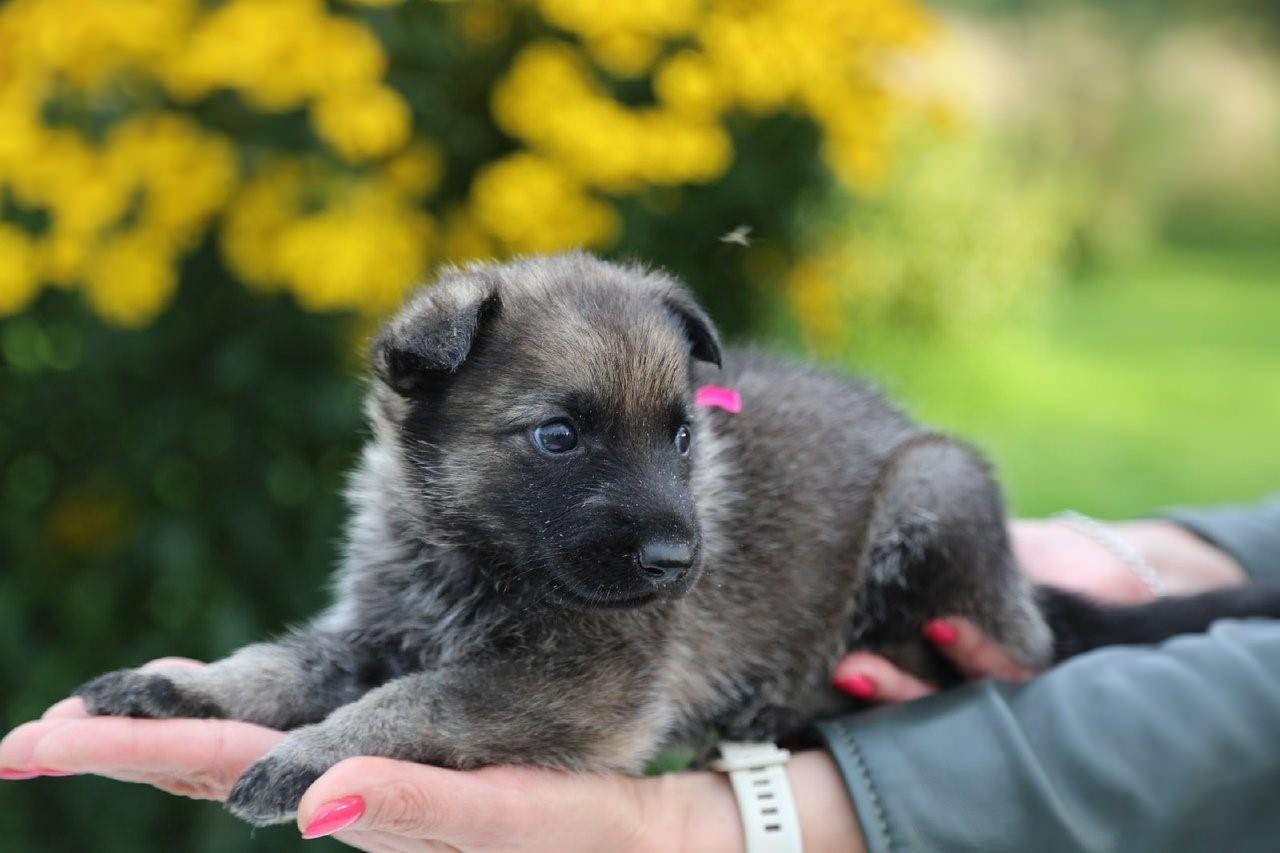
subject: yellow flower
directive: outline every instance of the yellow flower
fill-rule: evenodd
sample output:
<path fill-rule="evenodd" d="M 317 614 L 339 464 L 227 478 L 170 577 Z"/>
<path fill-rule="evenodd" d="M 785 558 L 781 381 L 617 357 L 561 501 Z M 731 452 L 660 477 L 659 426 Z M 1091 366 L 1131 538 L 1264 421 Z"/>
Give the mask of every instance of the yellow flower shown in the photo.
<path fill-rule="evenodd" d="M 828 137 L 824 142 L 822 153 L 825 161 L 837 179 L 850 188 L 861 190 L 875 190 L 882 185 L 886 174 L 887 164 L 883 150 L 886 146 L 878 140 L 868 139 Z"/>
<path fill-rule="evenodd" d="M 786 276 L 786 292 L 797 321 L 807 338 L 821 350 L 827 350 L 842 339 L 841 328 L 845 313 L 838 283 L 829 266 L 820 259 L 808 259 L 795 264 Z"/>
<path fill-rule="evenodd" d="M 251 104 L 269 112 L 293 109 L 326 92 L 374 84 L 385 72 L 386 58 L 380 43 L 366 27 L 350 19 L 328 14 L 322 0 L 230 0 L 202 17 L 181 52 L 177 52 L 161 70 L 169 91 L 180 99 L 194 100 L 222 87 L 238 90 Z"/>
<path fill-rule="evenodd" d="M 106 148 L 107 169 L 142 190 L 142 205 L 137 217 L 141 226 L 168 236 L 175 245 L 191 245 L 202 232 L 209 218 L 226 203 L 237 177 L 235 153 L 231 145 L 221 136 L 206 131 L 192 121 L 172 112 L 135 116 L 114 128 L 108 138 Z"/>
<path fill-rule="evenodd" d="M 703 0 L 628 0 L 624 3 L 613 0 L 536 0 L 535 6 L 547 20 L 557 26 L 589 39 L 611 32 L 626 32 L 645 35 L 658 39 L 667 39 L 687 34 L 696 24 L 702 11 Z"/>
<path fill-rule="evenodd" d="M 443 222 L 441 242 L 441 260 L 451 263 L 459 263 L 474 259 L 488 259 L 497 256 L 497 248 L 493 240 L 464 208 L 455 208 L 446 214 Z"/>
<path fill-rule="evenodd" d="M 71 287 L 81 278 L 85 263 L 93 250 L 97 237 L 97 233 L 72 230 L 62 223 L 55 221 L 52 227 L 40 240 L 37 245 L 42 278 L 52 284 L 64 287 Z"/>
<path fill-rule="evenodd" d="M 139 70 L 181 43 L 195 8 L 194 0 L 30 0 L 15 0 L 0 9 L 0 45 L 12 48 L 17 63 L 24 67 L 40 68 L 75 87 L 96 91 L 122 70 Z"/>
<path fill-rule="evenodd" d="M 488 165 L 477 174 L 471 189 L 473 215 L 478 223 L 497 238 L 512 252 L 550 252 L 579 246 L 600 247 L 610 244 L 616 237 L 620 221 L 612 207 L 590 196 L 573 177 L 550 161 L 533 153 L 519 152 Z"/>
<path fill-rule="evenodd" d="M 303 306 L 313 310 L 357 309 L 374 314 L 386 313 L 398 305 L 410 288 L 425 272 L 433 238 L 434 223 L 428 216 L 403 207 L 373 186 L 357 188 L 347 199 L 323 211 L 296 220 L 282 230 L 277 248 L 278 268 Z"/>
<path fill-rule="evenodd" d="M 444 173 L 444 158 L 438 147 L 425 139 L 418 139 L 385 163 L 380 171 L 382 176 L 407 196 L 419 199 L 427 197 L 437 189 Z"/>
<path fill-rule="evenodd" d="M 325 94 L 313 105 L 310 112 L 312 125 L 318 135 L 325 139 L 346 161 L 357 162 L 388 154 L 402 147 L 408 139 L 411 131 L 411 113 L 404 99 L 393 89 L 379 84 Z"/>
<path fill-rule="evenodd" d="M 221 247 L 228 264 L 245 283 L 264 290 L 274 289 L 283 283 L 283 275 L 278 268 L 275 248 L 281 232 L 297 217 L 303 191 L 307 181 L 301 164 L 291 161 L 279 161 L 265 167 L 255 176 L 243 184 L 228 206 L 221 231 Z"/>
<path fill-rule="evenodd" d="M 0 315 L 17 313 L 30 303 L 39 289 L 39 271 L 36 251 L 25 234 L 17 229 L 0 222 Z"/>
<path fill-rule="evenodd" d="M 68 129 L 60 128 L 42 132 L 39 142 L 39 154 L 10 176 L 10 185 L 20 203 L 30 207 L 48 209 L 58 223 L 68 230 L 93 232 L 115 222 L 124 212 L 130 196 L 130 185 L 104 168 L 100 154 L 80 134 Z"/>
<path fill-rule="evenodd" d="M 492 98 L 493 115 L 500 127 L 546 157 L 569 168 L 583 182 L 613 194 L 635 191 L 647 183 L 663 185 L 711 181 L 728 167 L 732 153 L 727 132 L 713 120 L 688 116 L 669 109 L 649 107 L 632 108 L 614 101 L 593 78 L 583 56 L 567 44 L 540 40 L 529 45 L 517 55 L 506 77 L 495 85 Z"/>
<path fill-rule="evenodd" d="M 701 116 L 717 114 L 728 105 L 729 97 L 722 83 L 718 78 L 716 69 L 703 55 L 694 51 L 686 50 L 670 58 L 659 67 L 654 77 L 654 89 L 659 98 L 665 105 L 678 112 Z"/>
<path fill-rule="evenodd" d="M 154 235 L 139 230 L 120 234 L 108 239 L 89 264 L 84 279 L 85 294 L 94 311 L 112 323 L 128 328 L 140 328 L 150 322 L 168 302 L 176 286 L 176 275 L 171 247 Z"/>
<path fill-rule="evenodd" d="M 653 38 L 636 32 L 623 30 L 612 30 L 590 38 L 586 43 L 588 51 L 600 66 L 619 77 L 627 78 L 640 76 L 650 69 L 661 48 L 661 42 Z"/>
<path fill-rule="evenodd" d="M 28 73 L 20 77 L 15 75 L 6 81 L 0 72 L 0 179 L 31 161 L 38 147 L 41 132 L 39 121 L 39 98 L 36 85 Z M 0 57 L 3 53 L 5 45 L 0 41 Z"/>

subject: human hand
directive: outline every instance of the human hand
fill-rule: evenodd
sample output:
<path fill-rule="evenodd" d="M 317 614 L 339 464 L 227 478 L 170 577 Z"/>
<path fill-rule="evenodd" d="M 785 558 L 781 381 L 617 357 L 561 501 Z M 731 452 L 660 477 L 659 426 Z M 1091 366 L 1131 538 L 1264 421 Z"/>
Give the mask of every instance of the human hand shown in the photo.
<path fill-rule="evenodd" d="M 706 804 L 719 798 L 709 774 L 686 774 L 666 780 L 578 775 L 526 768 L 490 768 L 466 773 L 379 758 L 356 758 L 338 764 L 313 785 L 303 801 L 298 820 L 308 838 L 333 833 L 342 821 L 359 824 L 343 833 L 340 840 L 369 851 L 444 850 L 624 850 L 665 849 L 684 829 L 690 795 Z M 40 719 L 15 728 L 0 743 L 0 777 L 11 780 L 90 773 L 124 781 L 145 783 L 176 795 L 223 801 L 242 772 L 284 738 L 286 734 L 252 724 L 218 719 L 145 719 L 89 715 L 80 699 L 73 696 L 52 706 Z M 144 668 L 202 665 L 185 659 L 167 658 L 148 663 Z M 330 800 L 341 800 L 346 807 L 333 809 Z M 736 817 L 734 801 L 729 794 L 730 816 Z M 352 796 L 360 801 L 359 809 L 352 809 Z"/>
<path fill-rule="evenodd" d="M 579 775 L 523 768 L 492 768 L 466 773 L 379 758 L 358 758 L 340 763 L 318 780 L 303 800 L 298 823 L 310 838 L 336 831 L 337 821 L 357 822 L 340 840 L 370 851 L 644 849 L 643 838 L 672 839 L 687 805 L 682 798 L 697 790 L 704 800 L 715 798 L 713 789 L 693 782 L 706 774 L 687 774 L 682 782 Z M 11 780 L 90 773 L 124 781 L 145 783 L 176 795 L 223 801 L 242 772 L 284 738 L 284 733 L 252 724 L 218 719 L 145 719 L 88 715 L 80 699 L 73 696 L 52 706 L 40 719 L 15 728 L 0 743 L 0 777 Z M 151 662 L 144 669 L 168 666 L 201 666 L 196 661 L 168 658 Z M 346 797 L 346 809 L 325 808 L 329 801 Z M 353 811 L 349 803 L 352 796 L 360 798 L 361 808 Z"/>
<path fill-rule="evenodd" d="M 242 772 L 283 738 L 283 733 L 252 724 L 221 719 L 144 719 L 90 716 L 79 698 L 68 698 L 50 707 L 40 719 L 15 728 L 0 743 L 0 779 L 17 780 L 46 776 L 62 776 L 89 773 L 125 781 L 145 783 L 174 794 L 200 799 L 222 800 Z M 145 668 L 203 665 L 185 658 L 165 658 L 147 664 Z"/>
<path fill-rule="evenodd" d="M 1035 673 L 1018 663 L 974 624 L 960 616 L 931 620 L 924 627 L 924 636 L 968 679 L 992 678 L 1013 682 L 1022 682 L 1030 679 Z M 881 655 L 866 651 L 848 654 L 837 664 L 833 676 L 833 684 L 842 691 L 861 700 L 878 704 L 889 704 L 922 698 L 936 692 L 936 687 L 902 670 Z"/>
<path fill-rule="evenodd" d="M 365 851 L 407 853 L 411 851 L 668 851 L 733 851 L 745 848 L 737 802 L 724 774 L 693 772 L 643 778 L 603 776 L 514 767 L 495 767 L 463 772 L 378 758 L 351 758 L 335 766 L 313 784 L 299 805 L 298 822 L 306 838 L 328 835 Z M 787 765 L 807 850 L 813 853 L 862 853 L 861 828 L 832 759 L 822 751 L 796 754 Z"/>
<path fill-rule="evenodd" d="M 1061 520 L 1011 521 L 1009 531 L 1012 548 L 1024 572 L 1038 584 L 1051 585 L 1115 604 L 1135 604 L 1151 600 L 1155 596 L 1129 565 L 1103 545 Z M 1177 525 L 1166 521 L 1150 520 L 1108 524 L 1114 533 L 1144 558 L 1172 594 L 1192 594 L 1244 582 L 1244 572 L 1230 556 Z M 938 619 L 925 626 L 925 635 L 964 675 L 972 679 L 988 677 L 1020 683 L 1035 674 L 1018 664 L 974 625 L 961 618 Z M 835 686 L 863 701 L 890 703 L 913 700 L 936 692 L 934 687 L 902 671 L 881 656 L 868 652 L 857 652 L 845 657 L 835 668 Z"/>
<path fill-rule="evenodd" d="M 579 851 L 740 850 L 744 845 L 738 807 L 726 777 L 718 773 L 694 772 L 644 778 L 600 776 L 515 767 L 494 767 L 464 772 L 379 758 L 353 758 L 334 766 L 311 786 L 300 805 L 297 824 L 307 838 L 333 834 L 339 840 L 365 851 Z M 223 801 L 240 774 L 284 737 L 283 733 L 242 722 L 212 719 L 145 719 L 89 716 L 77 697 L 54 704 L 42 718 L 14 729 L 0 744 L 0 777 L 13 780 L 91 773 L 121 780 L 150 784 L 171 794 Z M 834 765 L 824 752 L 797 754 L 788 765 L 808 851 L 861 851 L 860 827 Z M 169 657 L 146 666 L 202 665 Z"/>
<path fill-rule="evenodd" d="M 338 840 L 366 851 L 583 851 L 736 850 L 744 847 L 736 801 L 724 775 L 701 772 L 642 778 L 601 776 L 516 767 L 494 767 L 464 772 L 379 758 L 353 758 L 336 765 L 313 784 L 299 806 L 298 825 L 306 838 L 334 834 Z M 91 773 L 125 781 L 147 783 L 172 794 L 222 801 L 242 772 L 284 737 L 283 733 L 242 722 L 211 719 L 143 719 L 89 716 L 78 698 L 54 704 L 42 718 L 14 729 L 0 744 L 0 777 L 13 780 Z M 861 850 L 857 819 L 829 756 L 805 752 L 788 765 L 810 850 Z M 166 659 L 147 665 L 199 664 Z"/>

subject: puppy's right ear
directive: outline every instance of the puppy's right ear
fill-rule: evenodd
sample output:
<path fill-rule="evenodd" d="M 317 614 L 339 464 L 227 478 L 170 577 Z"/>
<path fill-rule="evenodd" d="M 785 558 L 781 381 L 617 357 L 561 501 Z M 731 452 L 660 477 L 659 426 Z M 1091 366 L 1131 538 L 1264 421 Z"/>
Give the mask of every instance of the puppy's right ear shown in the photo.
<path fill-rule="evenodd" d="M 442 284 L 429 289 L 408 304 L 383 330 L 375 341 L 371 354 L 374 372 L 381 381 L 402 395 L 410 395 L 428 388 L 459 369 L 470 353 L 483 323 L 499 309 L 499 298 L 494 290 L 476 286 L 464 287 Z"/>

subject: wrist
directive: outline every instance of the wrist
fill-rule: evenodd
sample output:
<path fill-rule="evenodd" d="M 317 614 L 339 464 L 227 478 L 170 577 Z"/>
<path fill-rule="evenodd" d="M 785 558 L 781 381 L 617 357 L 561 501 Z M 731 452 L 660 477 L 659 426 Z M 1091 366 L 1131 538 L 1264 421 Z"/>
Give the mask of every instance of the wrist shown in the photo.
<path fill-rule="evenodd" d="M 787 766 L 802 829 L 805 853 L 865 853 L 865 845 L 854 805 L 838 769 L 828 753 L 820 749 L 795 754 Z"/>
<path fill-rule="evenodd" d="M 1060 520 L 1015 520 L 1009 525 L 1011 544 L 1019 563 L 1032 581 L 1069 589 L 1114 603 L 1138 603 L 1152 599 L 1151 592 L 1139 576 L 1114 553 L 1098 542 Z M 1226 553 L 1174 523 L 1160 519 L 1105 523 L 1107 528 L 1139 554 L 1158 576 L 1169 594 L 1186 595 L 1244 582 L 1247 578 L 1241 567 Z"/>
<path fill-rule="evenodd" d="M 806 853 L 864 853 L 865 848 L 853 804 L 833 761 L 822 751 L 795 753 L 785 766 L 799 818 Z M 691 853 L 740 853 L 746 848 L 741 814 L 728 777 L 722 773 L 697 772 L 678 775 L 671 793 L 680 825 L 672 837 L 684 838 L 683 848 Z"/>
<path fill-rule="evenodd" d="M 1060 520 L 1017 520 L 1010 524 L 1010 540 L 1016 559 L 1026 573 L 1034 582 L 1067 589 L 1103 600 L 1118 603 L 1139 603 L 1151 600 L 1152 592 L 1139 576 L 1118 556 L 1098 541 Z"/>
<path fill-rule="evenodd" d="M 1139 520 L 1112 524 L 1116 534 L 1130 543 L 1159 575 L 1166 585 L 1170 594 L 1181 595 L 1193 594 L 1216 588 L 1244 583 L 1248 578 L 1238 563 L 1228 554 L 1177 524 L 1162 520 Z"/>
<path fill-rule="evenodd" d="M 666 843 L 671 838 L 681 838 L 685 842 L 678 848 L 693 853 L 740 853 L 745 850 L 745 839 L 739 808 L 728 777 L 724 773 L 702 771 L 678 774 L 669 778 L 676 780 L 672 790 L 673 804 L 672 814 L 677 816 L 678 825 L 674 834 L 658 840 Z"/>

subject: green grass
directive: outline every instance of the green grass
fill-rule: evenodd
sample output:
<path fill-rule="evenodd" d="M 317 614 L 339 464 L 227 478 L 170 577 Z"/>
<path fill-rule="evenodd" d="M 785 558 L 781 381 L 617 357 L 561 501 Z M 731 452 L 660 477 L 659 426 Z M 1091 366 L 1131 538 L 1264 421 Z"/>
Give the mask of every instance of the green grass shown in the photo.
<path fill-rule="evenodd" d="M 1280 253 L 1239 253 L 1165 249 L 1123 267 L 1099 272 L 1060 289 L 1033 313 L 995 329 L 962 339 L 928 340 L 908 336 L 859 341 L 845 362 L 877 380 L 919 417 L 973 441 L 995 460 L 1016 512 L 1029 516 L 1071 507 L 1106 517 L 1133 516 L 1172 503 L 1205 503 L 1250 499 L 1280 488 Z"/>

